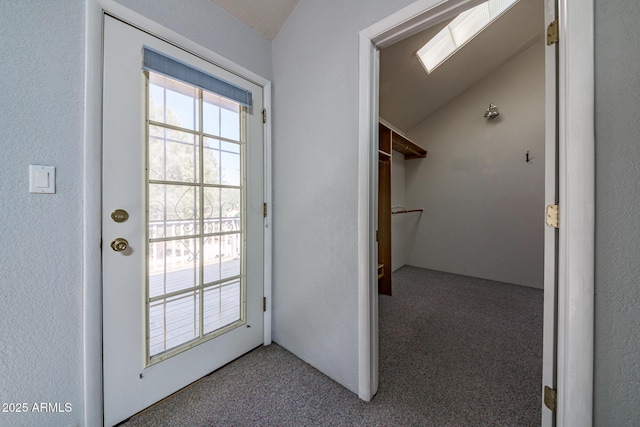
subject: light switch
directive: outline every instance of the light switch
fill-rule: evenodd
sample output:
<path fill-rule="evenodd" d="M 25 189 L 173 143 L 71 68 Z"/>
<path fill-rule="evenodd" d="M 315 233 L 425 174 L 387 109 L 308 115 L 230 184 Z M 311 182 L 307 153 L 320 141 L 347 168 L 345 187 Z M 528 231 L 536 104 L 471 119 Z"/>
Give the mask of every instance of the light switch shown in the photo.
<path fill-rule="evenodd" d="M 39 171 L 37 172 L 36 173 L 36 187 L 40 189 L 45 189 L 49 187 L 49 173 L 47 172 L 43 172 Z"/>
<path fill-rule="evenodd" d="M 55 167 L 51 166 L 29 165 L 29 189 L 30 193 L 43 194 L 51 194 L 55 193 Z"/>

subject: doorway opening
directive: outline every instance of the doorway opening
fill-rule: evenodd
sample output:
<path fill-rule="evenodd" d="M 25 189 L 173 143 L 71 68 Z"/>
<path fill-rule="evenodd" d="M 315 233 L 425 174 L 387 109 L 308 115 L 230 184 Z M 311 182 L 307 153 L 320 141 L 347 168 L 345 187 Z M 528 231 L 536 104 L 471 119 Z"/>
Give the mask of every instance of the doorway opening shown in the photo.
<path fill-rule="evenodd" d="M 379 99 L 380 122 L 392 129 L 392 135 L 404 136 L 407 142 L 393 144 L 390 161 L 378 162 L 378 260 L 387 260 L 379 286 L 380 377 L 387 385 L 391 380 L 388 375 L 402 372 L 399 355 L 389 358 L 403 343 L 389 330 L 394 315 L 423 332 L 414 338 L 416 360 L 425 355 L 421 382 L 410 388 L 414 394 L 449 383 L 451 409 L 459 402 L 480 417 L 502 417 L 504 423 L 540 424 L 541 410 L 544 261 L 545 150 L 545 77 L 544 6 L 539 0 L 520 0 L 428 75 L 415 53 L 444 34 L 458 34 L 451 27 L 467 15 L 495 6 L 495 2 L 484 3 L 380 50 Z M 385 223 L 390 222 L 391 251 L 385 253 Z M 428 152 L 424 158 L 402 148 L 411 144 Z M 510 405 L 499 404 L 508 389 Z M 382 149 L 385 134 L 381 125 L 379 142 Z M 496 103 L 490 116 L 485 112 L 492 103 Z M 512 412 L 500 413 L 504 406 L 512 407 Z M 547 179 L 556 182 L 556 174 L 547 174 Z M 393 289 L 393 298 L 381 295 Z M 390 174 L 391 186 L 382 185 Z M 435 404 L 431 412 L 441 412 Z"/>
<path fill-rule="evenodd" d="M 566 226 L 558 232 L 558 282 L 562 284 L 558 297 L 558 346 L 547 351 L 547 333 L 545 333 L 545 359 L 558 357 L 557 384 L 558 400 L 557 417 L 559 425 L 567 421 L 590 423 L 592 402 L 593 327 L 593 189 L 579 183 L 593 182 L 593 91 L 584 91 L 585 87 L 593 88 L 593 26 L 584 24 L 594 22 L 590 4 L 574 5 L 565 0 L 558 0 L 559 26 L 565 30 L 558 45 L 558 96 L 559 190 L 558 201 L 562 208 L 561 220 Z M 371 190 L 376 188 L 376 166 L 378 157 L 372 146 L 377 131 L 378 111 L 379 50 L 452 17 L 480 1 L 452 0 L 440 3 L 426 0 L 418 1 L 364 30 L 360 34 L 359 184 L 359 256 L 360 278 L 359 282 L 360 308 L 360 398 L 370 400 L 378 389 L 378 313 L 376 241 L 377 195 Z M 555 2 L 546 0 L 545 9 L 545 25 L 555 19 Z M 545 294 L 545 317 L 549 318 L 547 307 L 554 307 L 556 303 Z M 581 143 L 568 145 L 569 136 L 581 136 Z M 569 310 L 576 304 L 580 305 L 580 310 Z M 567 78 L 569 68 L 572 72 L 571 79 Z"/>

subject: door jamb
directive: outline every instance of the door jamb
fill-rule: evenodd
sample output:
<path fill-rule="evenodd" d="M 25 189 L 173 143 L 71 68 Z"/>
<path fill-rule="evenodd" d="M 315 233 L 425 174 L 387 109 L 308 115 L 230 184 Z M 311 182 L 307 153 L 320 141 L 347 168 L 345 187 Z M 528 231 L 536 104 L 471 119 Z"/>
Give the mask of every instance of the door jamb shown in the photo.
<path fill-rule="evenodd" d="M 560 38 L 558 50 L 559 186 L 560 224 L 558 258 L 558 285 L 557 412 L 556 421 L 559 426 L 591 426 L 593 409 L 594 249 L 595 226 L 594 209 L 595 170 L 594 165 L 594 59 L 593 0 L 558 0 L 558 18 Z M 378 389 L 378 335 L 375 225 L 377 221 L 377 198 L 373 191 L 376 181 L 377 154 L 373 147 L 378 117 L 378 49 L 416 33 L 481 2 L 478 0 L 419 0 L 360 32 L 359 45 L 358 234 L 358 272 L 359 398 L 370 401 Z"/>
<path fill-rule="evenodd" d="M 83 205 L 83 346 L 84 358 L 83 371 L 84 425 L 103 425 L 102 344 L 102 237 L 101 228 L 102 156 L 102 95 L 103 15 L 106 11 L 177 45 L 263 87 L 264 108 L 269 112 L 264 129 L 264 198 L 270 210 L 264 221 L 264 295 L 267 299 L 264 315 L 264 345 L 271 345 L 272 257 L 272 182 L 271 178 L 272 162 L 272 142 L 271 138 L 272 118 L 272 90 L 270 81 L 222 56 L 159 24 L 111 0 L 86 0 L 85 5 L 85 75 L 84 102 Z"/>

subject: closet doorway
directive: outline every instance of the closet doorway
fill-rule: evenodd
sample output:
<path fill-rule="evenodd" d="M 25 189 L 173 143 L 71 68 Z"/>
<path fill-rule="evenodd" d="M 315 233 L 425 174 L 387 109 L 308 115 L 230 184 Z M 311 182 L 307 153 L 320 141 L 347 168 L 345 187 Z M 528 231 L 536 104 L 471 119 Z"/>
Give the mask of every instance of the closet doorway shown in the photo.
<path fill-rule="evenodd" d="M 547 200 L 556 201 L 555 92 L 552 101 L 544 100 L 548 85 L 555 87 L 555 80 L 549 83 L 546 68 L 555 68 L 555 59 L 549 64 L 544 40 L 545 18 L 543 2 L 522 0 L 429 74 L 414 54 L 426 43 L 447 27 L 456 14 L 424 31 L 381 49 L 379 83 L 380 112 L 378 195 L 378 273 L 380 292 L 390 294 L 392 283 L 383 283 L 393 271 L 406 264 L 414 266 L 525 286 L 543 288 L 545 281 L 545 227 L 542 221 Z M 429 151 L 429 158 L 423 160 L 405 159 L 402 153 L 391 151 L 389 160 L 383 159 L 386 128 Z M 387 223 L 392 235 L 391 259 L 387 256 L 384 236 Z M 485 116 L 494 101 L 501 115 L 496 118 Z M 550 133 L 553 140 L 551 150 L 544 146 Z M 392 189 L 401 191 L 386 193 L 387 181 Z M 555 230 L 550 241 L 555 245 Z M 554 122 L 546 128 L 545 121 Z M 547 103 L 553 106 L 550 112 Z"/>
<path fill-rule="evenodd" d="M 555 286 L 556 279 L 562 285 L 557 292 L 545 292 L 543 379 L 544 384 L 557 384 L 557 417 L 559 425 L 591 425 L 593 404 L 594 222 L 594 134 L 593 130 L 594 92 L 593 56 L 594 52 L 593 23 L 593 1 L 575 2 L 564 0 L 556 0 L 545 0 L 545 26 L 557 21 L 562 34 L 554 48 L 545 49 L 546 98 L 545 113 L 549 119 L 545 121 L 549 125 L 558 123 L 556 127 L 547 126 L 545 141 L 552 142 L 552 150 L 546 150 L 546 163 L 558 140 L 558 199 L 554 200 L 556 176 L 554 168 L 544 168 L 553 172 L 551 180 L 545 179 L 545 203 L 556 202 L 560 205 L 560 230 L 545 229 L 545 286 Z M 377 257 L 375 236 L 377 223 L 377 153 L 372 145 L 376 138 L 378 119 L 378 70 L 379 50 L 452 17 L 480 1 L 470 0 L 419 0 L 361 31 L 359 50 L 359 158 L 358 174 L 359 198 L 358 204 L 359 244 L 359 335 L 360 365 L 359 397 L 369 401 L 378 389 L 378 298 L 376 278 Z M 543 408 L 543 425 L 552 425 L 554 417 L 551 411 Z M 555 78 L 558 86 L 549 83 Z M 556 246 L 559 257 L 555 263 Z"/>

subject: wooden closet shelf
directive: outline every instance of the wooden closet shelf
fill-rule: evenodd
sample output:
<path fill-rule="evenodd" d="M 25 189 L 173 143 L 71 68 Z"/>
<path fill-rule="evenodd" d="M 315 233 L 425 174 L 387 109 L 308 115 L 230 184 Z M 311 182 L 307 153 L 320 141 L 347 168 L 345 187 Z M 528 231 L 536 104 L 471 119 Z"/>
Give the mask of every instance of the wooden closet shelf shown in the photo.
<path fill-rule="evenodd" d="M 404 154 L 405 159 L 409 159 L 426 158 L 428 152 L 410 140 L 399 134 L 395 132 L 392 132 L 392 149 L 403 154 Z"/>

